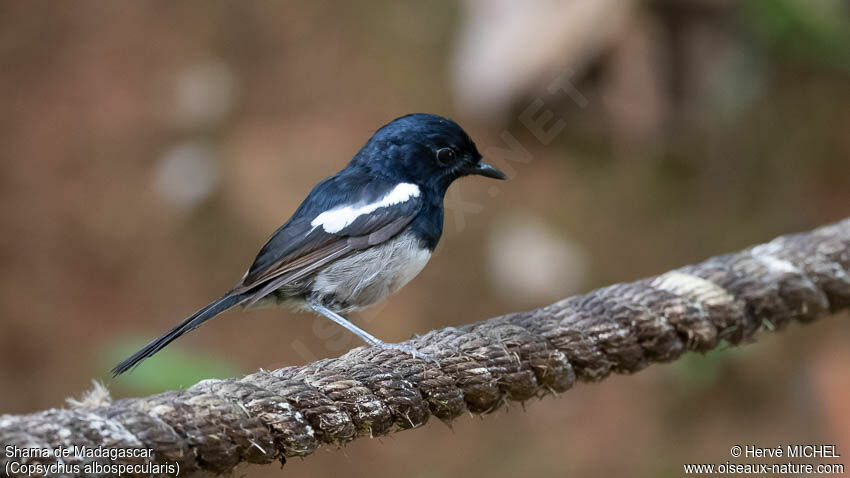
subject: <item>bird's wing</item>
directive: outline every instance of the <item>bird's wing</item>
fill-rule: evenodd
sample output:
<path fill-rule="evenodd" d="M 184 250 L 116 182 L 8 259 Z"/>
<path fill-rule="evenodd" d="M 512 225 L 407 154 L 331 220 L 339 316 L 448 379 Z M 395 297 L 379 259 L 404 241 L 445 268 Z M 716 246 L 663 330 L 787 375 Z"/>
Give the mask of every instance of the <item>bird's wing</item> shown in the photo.
<path fill-rule="evenodd" d="M 233 292 L 255 291 L 247 304 L 253 303 L 282 285 L 306 276 L 327 264 L 356 250 L 366 249 L 392 238 L 404 229 L 421 210 L 423 203 L 419 188 L 413 184 L 378 181 L 368 177 L 337 175 L 318 184 L 290 220 L 275 232 L 259 253 L 243 279 Z"/>

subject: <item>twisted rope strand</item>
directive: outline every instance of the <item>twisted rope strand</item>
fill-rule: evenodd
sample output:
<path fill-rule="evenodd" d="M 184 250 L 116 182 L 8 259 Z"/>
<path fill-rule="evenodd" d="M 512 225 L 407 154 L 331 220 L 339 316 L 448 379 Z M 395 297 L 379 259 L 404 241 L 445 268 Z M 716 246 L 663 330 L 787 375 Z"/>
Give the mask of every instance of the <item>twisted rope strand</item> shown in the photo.
<path fill-rule="evenodd" d="M 674 360 L 689 350 L 704 352 L 715 348 L 722 339 L 734 345 L 750 340 L 759 329 L 780 329 L 792 321 L 808 322 L 850 307 L 850 218 L 806 233 L 784 236 L 737 253 L 719 256 L 654 277 L 606 287 L 535 310 L 501 316 L 481 322 L 435 330 L 409 340 L 409 344 L 437 359 L 437 364 L 416 359 L 399 351 L 359 347 L 340 357 L 226 380 L 205 380 L 189 388 L 146 397 L 78 404 L 68 409 L 52 409 L 28 415 L 0 415 L 0 444 L 23 448 L 94 447 L 155 450 L 152 458 L 114 458 L 60 457 L 63 463 L 80 465 L 93 461 L 118 464 L 174 463 L 183 474 L 198 470 L 225 474 L 241 462 L 264 463 L 312 454 L 321 444 L 342 444 L 363 436 L 376 436 L 424 425 L 432 415 L 447 422 L 466 412 L 483 413 L 494 411 L 507 400 L 521 401 L 569 390 L 576 381 L 595 382 L 615 373 L 635 373 L 652 363 Z M 10 458 L 0 452 L 0 466 L 14 460 L 25 463 L 56 463 L 60 458 Z M 80 476 L 72 472 L 57 476 Z"/>

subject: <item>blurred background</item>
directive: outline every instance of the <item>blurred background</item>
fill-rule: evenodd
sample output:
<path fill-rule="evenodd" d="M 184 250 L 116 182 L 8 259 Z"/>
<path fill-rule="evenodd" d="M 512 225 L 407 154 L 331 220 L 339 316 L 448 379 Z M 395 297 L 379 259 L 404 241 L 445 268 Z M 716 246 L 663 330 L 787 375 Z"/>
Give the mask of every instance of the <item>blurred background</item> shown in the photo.
<path fill-rule="evenodd" d="M 368 331 L 394 342 L 416 333 L 534 307 L 614 282 L 628 281 L 850 216 L 850 3 L 837 0 L 656 0 L 354 2 L 39 2 L 0 2 L 0 215 L 0 413 L 23 413 L 56 406 L 90 388 L 92 378 L 104 380 L 116 398 L 189 386 L 201 378 L 230 376 L 338 355 L 360 342 L 328 321 L 272 309 L 228 314 L 181 339 L 131 374 L 111 381 L 107 371 L 118 361 L 236 283 L 264 241 L 319 180 L 338 171 L 380 125 L 408 112 L 431 112 L 453 117 L 466 128 L 486 157 L 513 177 L 504 183 L 471 178 L 453 186 L 447 199 L 446 229 L 437 253 L 420 277 L 385 303 L 355 317 Z M 850 322 L 846 315 L 768 335 L 754 345 L 699 355 L 591 386 L 580 384 L 562 397 L 513 405 L 482 418 L 462 417 L 450 429 L 435 419 L 422 429 L 321 451 L 285 466 L 242 467 L 238 476 L 548 476 L 680 476 L 682 463 L 728 461 L 730 445 L 837 444 L 840 454 L 850 457 Z"/>

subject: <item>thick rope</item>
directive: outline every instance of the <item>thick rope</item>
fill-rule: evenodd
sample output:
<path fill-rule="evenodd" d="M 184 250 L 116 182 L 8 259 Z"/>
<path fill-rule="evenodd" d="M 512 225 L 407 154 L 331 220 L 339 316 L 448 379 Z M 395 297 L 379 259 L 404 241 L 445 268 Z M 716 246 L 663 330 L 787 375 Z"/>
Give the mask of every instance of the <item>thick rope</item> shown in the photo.
<path fill-rule="evenodd" d="M 771 242 L 635 282 L 612 285 L 532 311 L 507 315 L 476 323 L 432 331 L 407 342 L 438 360 L 436 365 L 396 351 L 359 347 L 340 357 L 226 380 L 205 380 L 188 389 L 117 401 L 89 400 L 67 409 L 53 409 L 27 415 L 0 415 L 0 466 L 13 461 L 25 463 L 59 463 L 55 457 L 8 457 L 3 449 L 10 445 L 23 449 L 69 447 L 153 450 L 153 457 L 93 458 L 84 454 L 60 458 L 64 466 L 98 463 L 179 466 L 181 475 L 200 470 L 227 473 L 241 462 L 264 463 L 312 454 L 322 444 L 343 444 L 359 437 L 380 435 L 424 425 L 432 415 L 447 422 L 466 412 L 481 413 L 494 411 L 507 400 L 522 401 L 570 389 L 576 380 L 596 383 L 612 373 L 634 373 L 654 362 L 668 362 L 691 350 L 706 352 L 724 340 L 734 345 L 749 340 L 758 329 L 780 329 L 791 321 L 809 322 L 850 306 L 850 218 L 807 233 L 779 237 Z M 138 475 L 173 474 L 174 469 L 140 468 Z M 86 472 L 68 472 L 50 476 L 80 476 Z"/>

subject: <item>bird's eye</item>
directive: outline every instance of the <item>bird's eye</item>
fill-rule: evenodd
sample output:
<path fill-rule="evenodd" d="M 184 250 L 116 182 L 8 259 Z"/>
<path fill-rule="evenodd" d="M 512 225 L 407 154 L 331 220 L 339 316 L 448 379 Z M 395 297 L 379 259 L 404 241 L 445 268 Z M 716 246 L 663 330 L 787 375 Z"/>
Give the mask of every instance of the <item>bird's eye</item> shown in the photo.
<path fill-rule="evenodd" d="M 450 148 L 442 148 L 437 151 L 436 155 L 436 159 L 439 165 L 443 166 L 447 166 L 455 160 L 455 152 Z"/>

